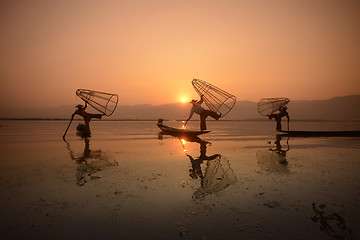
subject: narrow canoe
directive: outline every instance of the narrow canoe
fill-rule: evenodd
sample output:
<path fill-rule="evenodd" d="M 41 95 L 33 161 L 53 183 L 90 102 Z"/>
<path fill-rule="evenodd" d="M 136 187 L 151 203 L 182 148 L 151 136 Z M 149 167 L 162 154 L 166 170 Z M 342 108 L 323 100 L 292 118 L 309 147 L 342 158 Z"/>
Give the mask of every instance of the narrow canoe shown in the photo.
<path fill-rule="evenodd" d="M 285 135 L 288 136 L 292 136 L 297 137 L 295 136 L 304 137 L 360 137 L 360 131 L 289 131 L 281 130 L 280 133 Z"/>
<path fill-rule="evenodd" d="M 161 123 L 158 123 L 157 125 L 163 132 L 168 133 L 174 135 L 180 135 L 178 136 L 185 135 L 190 135 L 195 136 L 211 132 L 209 130 L 201 131 L 197 131 L 182 129 L 170 127 L 165 125 Z"/>

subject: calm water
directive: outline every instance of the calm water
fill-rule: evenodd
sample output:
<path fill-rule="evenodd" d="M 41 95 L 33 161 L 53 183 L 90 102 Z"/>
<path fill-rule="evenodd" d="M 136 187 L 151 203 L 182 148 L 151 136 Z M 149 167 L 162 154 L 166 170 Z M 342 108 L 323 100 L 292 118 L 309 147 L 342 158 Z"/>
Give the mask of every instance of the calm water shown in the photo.
<path fill-rule="evenodd" d="M 334 239 L 338 237 L 345 239 L 359 239 L 360 215 L 360 138 L 276 138 L 275 122 L 242 122 L 210 121 L 207 126 L 212 132 L 197 139 L 180 139 L 160 134 L 155 122 L 91 122 L 92 137 L 86 140 L 76 135 L 76 125 L 80 122 L 73 122 L 65 143 L 61 138 L 67 126 L 67 121 L 0 121 L 0 156 L 1 232 L 6 239 L 316 239 Z M 360 122 L 295 122 L 291 124 L 291 130 L 360 130 Z M 165 123 L 175 127 L 181 127 L 181 121 Z M 191 122 L 189 128 L 197 129 L 199 122 Z"/>

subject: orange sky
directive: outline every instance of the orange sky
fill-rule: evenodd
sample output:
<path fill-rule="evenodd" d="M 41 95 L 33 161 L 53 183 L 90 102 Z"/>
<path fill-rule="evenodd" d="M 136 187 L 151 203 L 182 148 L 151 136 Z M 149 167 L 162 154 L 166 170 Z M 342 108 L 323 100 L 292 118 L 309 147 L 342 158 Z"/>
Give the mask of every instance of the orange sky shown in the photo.
<path fill-rule="evenodd" d="M 73 104 L 78 100 L 75 95 L 76 89 L 81 88 L 117 93 L 121 104 L 160 104 L 177 102 L 184 98 L 190 99 L 197 97 L 190 80 L 197 78 L 207 81 L 234 94 L 240 100 L 256 101 L 264 97 L 287 97 L 291 99 L 323 99 L 352 94 L 360 94 L 360 1 L 316 0 L 283 1 L 261 0 L 219 0 L 215 1 L 173 0 L 128 0 L 124 1 L 66 0 L 61 1 L 33 0 L 15 1 L 5 0 L 0 2 L 0 106 L 42 107 Z"/>

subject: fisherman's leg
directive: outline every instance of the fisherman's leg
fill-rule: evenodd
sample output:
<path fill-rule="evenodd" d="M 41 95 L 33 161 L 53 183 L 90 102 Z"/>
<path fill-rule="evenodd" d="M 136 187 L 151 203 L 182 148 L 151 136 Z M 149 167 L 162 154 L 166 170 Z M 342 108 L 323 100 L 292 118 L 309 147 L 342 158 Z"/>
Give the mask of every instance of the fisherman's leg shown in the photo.
<path fill-rule="evenodd" d="M 207 115 L 202 113 L 200 115 L 200 127 L 201 131 L 203 131 L 207 129 L 206 126 L 206 119 Z"/>
<path fill-rule="evenodd" d="M 103 115 L 101 114 L 89 114 L 90 119 L 93 118 L 101 119 Z"/>
<path fill-rule="evenodd" d="M 271 115 L 267 115 L 269 119 L 276 118 L 277 114 L 269 114 Z"/>
<path fill-rule="evenodd" d="M 90 118 L 84 118 L 85 125 L 84 134 L 90 134 L 91 133 L 90 128 L 89 122 L 90 124 Z"/>
<path fill-rule="evenodd" d="M 206 152 L 207 148 L 205 140 L 204 142 L 203 140 L 200 144 L 200 158 L 202 158 L 202 156 L 206 156 Z"/>
<path fill-rule="evenodd" d="M 281 128 L 281 117 L 280 119 L 276 119 L 277 124 L 276 129 L 277 130 L 279 130 L 280 132 Z"/>
<path fill-rule="evenodd" d="M 222 116 L 213 111 L 206 110 L 204 110 L 208 112 L 206 113 L 213 118 L 217 120 L 220 120 L 218 119 Z"/>

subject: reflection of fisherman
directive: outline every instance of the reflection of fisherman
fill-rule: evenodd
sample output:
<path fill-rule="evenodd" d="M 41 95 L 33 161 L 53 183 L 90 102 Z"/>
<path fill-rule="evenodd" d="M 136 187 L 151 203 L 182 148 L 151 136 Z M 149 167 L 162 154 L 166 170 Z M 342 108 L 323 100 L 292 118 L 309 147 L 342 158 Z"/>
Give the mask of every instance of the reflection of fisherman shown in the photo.
<path fill-rule="evenodd" d="M 194 179 L 200 178 L 201 187 L 196 190 L 193 195 L 194 198 L 201 198 L 208 194 L 216 193 L 226 188 L 236 181 L 236 178 L 232 170 L 228 161 L 219 154 L 215 154 L 211 156 L 206 155 L 207 144 L 210 142 L 206 142 L 197 137 L 194 141 L 200 144 L 200 156 L 195 159 L 187 153 L 188 158 L 189 157 L 191 164 L 189 171 L 189 176 Z M 203 174 L 201 166 L 206 159 L 206 167 Z"/>
<path fill-rule="evenodd" d="M 81 130 L 84 135 L 90 135 L 90 133 L 91 133 L 89 124 L 92 118 L 102 119 L 103 114 L 94 114 L 88 113 L 84 110 L 87 108 L 87 104 L 85 101 L 85 106 L 84 106 L 80 104 L 76 106 L 77 110 L 73 113 L 72 117 L 74 117 L 75 114 L 82 116 L 84 120 L 84 129 L 79 129 L 77 130 Z"/>
<path fill-rule="evenodd" d="M 256 155 L 260 169 L 267 172 L 270 172 L 278 174 L 287 174 L 291 171 L 288 169 L 287 152 L 288 150 L 289 152 L 289 146 L 287 143 L 287 150 L 282 148 L 281 142 L 282 138 L 282 136 L 278 134 L 276 136 L 276 140 L 274 141 L 275 145 L 275 149 L 274 147 L 270 147 L 267 149 L 261 150 L 256 153 Z M 272 143 L 270 140 L 268 144 Z"/>
<path fill-rule="evenodd" d="M 78 165 L 76 179 L 77 177 L 77 182 L 78 186 L 83 186 L 86 182 L 86 175 L 90 176 L 90 175 L 95 172 L 100 170 L 98 168 L 97 170 L 88 163 L 88 159 L 100 159 L 102 155 L 102 154 L 101 150 L 98 150 L 94 151 L 90 150 L 89 138 L 84 139 L 85 143 L 85 147 L 82 155 L 78 157 L 75 157 L 75 155 L 71 149 L 70 150 L 70 145 L 71 144 L 67 143 L 67 147 L 69 151 L 71 157 Z"/>
<path fill-rule="evenodd" d="M 113 166 L 117 165 L 117 162 L 113 163 L 109 162 L 108 157 L 104 155 L 101 149 L 95 150 L 94 151 L 90 149 L 90 143 L 89 138 L 84 138 L 85 146 L 84 150 L 81 156 L 76 157 L 74 153 L 70 148 L 70 144 L 66 140 L 68 151 L 69 149 L 70 157 L 78 164 L 76 177 L 78 186 L 83 186 L 87 182 L 86 177 L 90 177 L 90 179 L 94 179 L 99 178 L 92 175 L 93 174 L 100 171 L 104 168 L 109 166 Z"/>
<path fill-rule="evenodd" d="M 189 176 L 194 179 L 197 179 L 198 177 L 201 179 L 205 178 L 204 177 L 201 168 L 201 164 L 202 164 L 204 160 L 213 160 L 222 155 L 216 154 L 215 154 L 211 156 L 207 156 L 206 153 L 207 145 L 209 142 L 204 141 L 199 138 L 198 139 L 196 142 L 200 143 L 200 156 L 196 159 L 193 158 L 193 157 L 186 153 L 186 154 L 189 158 L 191 163 L 191 169 L 189 169 Z"/>
<path fill-rule="evenodd" d="M 287 163 L 286 154 L 288 150 L 289 152 L 289 144 L 288 146 L 287 144 L 288 148 L 287 150 L 283 150 L 282 147 L 281 143 L 282 137 L 281 135 L 276 135 L 276 139 L 275 143 L 276 145 L 276 149 L 268 149 L 271 151 L 276 152 L 279 156 L 279 163 L 286 165 L 287 165 L 288 161 Z"/>
<path fill-rule="evenodd" d="M 279 108 L 279 113 L 275 114 L 272 114 L 268 115 L 268 118 L 271 119 L 275 118 L 277 124 L 276 126 L 276 130 L 281 131 L 281 119 L 284 117 L 286 117 L 288 122 L 288 126 L 289 128 L 289 124 L 290 118 L 288 113 L 287 110 L 286 112 L 287 108 L 286 106 Z"/>
<path fill-rule="evenodd" d="M 201 105 L 203 102 L 203 95 L 201 95 L 201 99 L 200 101 L 196 101 L 194 98 L 190 103 L 193 105 L 191 109 L 190 114 L 188 118 L 185 123 L 185 126 L 189 120 L 190 120 L 194 113 L 194 112 L 200 115 L 200 127 L 201 131 L 203 131 L 207 129 L 206 126 L 206 119 L 209 115 L 210 116 L 218 121 L 221 116 L 214 112 L 213 111 L 204 109 Z"/>

